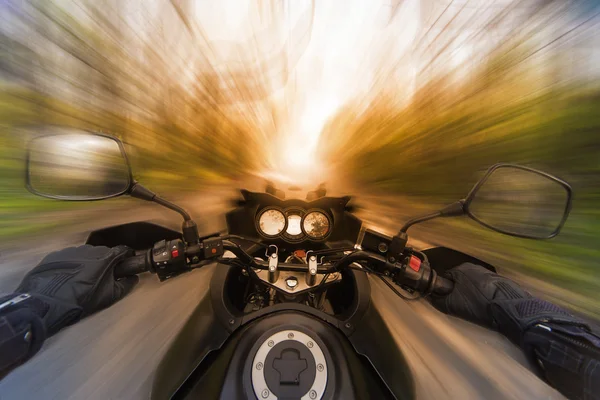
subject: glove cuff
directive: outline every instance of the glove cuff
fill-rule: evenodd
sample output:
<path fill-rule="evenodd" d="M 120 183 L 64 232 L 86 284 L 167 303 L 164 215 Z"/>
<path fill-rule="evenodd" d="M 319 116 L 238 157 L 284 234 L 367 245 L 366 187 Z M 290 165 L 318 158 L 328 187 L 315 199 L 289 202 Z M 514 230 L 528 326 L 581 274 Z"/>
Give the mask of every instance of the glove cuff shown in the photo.
<path fill-rule="evenodd" d="M 36 316 L 41 319 L 47 336 L 49 337 L 53 335 L 63 328 L 80 320 L 82 313 L 82 308 L 76 305 L 72 304 L 50 297 L 35 293 L 30 293 L 30 297 L 26 300 L 18 304 L 15 308 L 26 308 Z"/>
<path fill-rule="evenodd" d="M 490 303 L 490 310 L 494 323 L 494 328 L 507 337 L 514 343 L 521 346 L 524 333 L 530 328 L 536 324 L 546 322 L 551 322 L 555 323 L 582 327 L 589 330 L 589 326 L 582 320 L 573 316 L 560 307 L 546 301 L 534 298 L 527 298 L 523 299 L 511 299 L 495 300 Z"/>
<path fill-rule="evenodd" d="M 17 366 L 30 358 L 39 351 L 46 337 L 46 333 L 44 325 L 39 316 L 31 309 L 27 307 L 15 307 L 11 305 L 0 310 L 0 379 Z"/>

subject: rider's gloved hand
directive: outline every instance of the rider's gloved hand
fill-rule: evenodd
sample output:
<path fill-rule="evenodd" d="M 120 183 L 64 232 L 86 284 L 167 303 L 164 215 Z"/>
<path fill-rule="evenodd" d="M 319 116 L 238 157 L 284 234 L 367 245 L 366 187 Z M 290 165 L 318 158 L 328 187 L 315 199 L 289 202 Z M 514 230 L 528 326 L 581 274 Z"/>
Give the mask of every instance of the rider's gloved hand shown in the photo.
<path fill-rule="evenodd" d="M 582 320 L 571 315 L 559 307 L 546 301 L 534 298 L 514 282 L 482 267 L 467 263 L 454 268 L 446 272 L 445 276 L 454 281 L 454 289 L 448 296 L 431 296 L 433 305 L 442 311 L 498 331 L 520 346 L 531 361 L 538 365 L 540 374 L 553 386 L 570 399 L 600 400 L 600 337 Z"/>
<path fill-rule="evenodd" d="M 454 282 L 454 290 L 446 296 L 431 296 L 432 304 L 441 311 L 498 331 L 505 335 L 516 344 L 522 345 L 523 334 L 531 327 L 540 322 L 548 322 L 586 327 L 585 323 L 554 304 L 535 298 L 513 281 L 475 264 L 465 263 L 446 272 L 444 276 Z"/>
<path fill-rule="evenodd" d="M 13 294 L 0 296 L 0 379 L 11 370 L 33 356 L 41 347 L 45 339 L 67 326 L 86 316 L 109 306 L 123 297 L 132 290 L 138 280 L 137 276 L 129 277 L 118 281 L 114 280 L 114 267 L 126 257 L 132 255 L 133 251 L 125 246 L 110 248 L 101 246 L 97 247 L 85 245 L 65 249 L 49 254 L 33 269 L 27 274 Z"/>
<path fill-rule="evenodd" d="M 126 257 L 133 255 L 133 251 L 125 246 L 108 247 L 84 245 L 77 247 L 71 247 L 48 254 L 41 262 L 26 275 L 16 290 L 17 293 L 28 293 L 35 300 L 22 305 L 32 308 L 39 313 L 43 321 L 48 336 L 52 335 L 62 328 L 111 305 L 122 298 L 133 289 L 138 280 L 137 276 L 128 277 L 120 280 L 114 280 L 114 267 Z"/>

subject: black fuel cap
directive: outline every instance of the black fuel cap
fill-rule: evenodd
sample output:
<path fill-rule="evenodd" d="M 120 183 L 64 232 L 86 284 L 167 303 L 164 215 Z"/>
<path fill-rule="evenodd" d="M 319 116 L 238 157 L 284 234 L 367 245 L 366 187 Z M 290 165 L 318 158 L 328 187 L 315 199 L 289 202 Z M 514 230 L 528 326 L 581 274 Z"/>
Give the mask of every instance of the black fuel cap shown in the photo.
<path fill-rule="evenodd" d="M 253 392 L 259 400 L 271 400 L 280 399 L 293 400 L 303 398 L 313 400 L 320 400 L 324 394 L 327 386 L 328 372 L 324 351 L 315 339 L 308 334 L 294 329 L 284 329 L 261 339 L 261 343 L 252 359 L 251 382 Z"/>
<path fill-rule="evenodd" d="M 281 399 L 299 399 L 306 394 L 313 385 L 316 374 L 316 365 L 314 357 L 306 346 L 302 343 L 292 340 L 287 340 L 281 342 L 273 347 L 269 352 L 265 361 L 265 367 L 264 374 L 266 383 L 274 395 Z"/>

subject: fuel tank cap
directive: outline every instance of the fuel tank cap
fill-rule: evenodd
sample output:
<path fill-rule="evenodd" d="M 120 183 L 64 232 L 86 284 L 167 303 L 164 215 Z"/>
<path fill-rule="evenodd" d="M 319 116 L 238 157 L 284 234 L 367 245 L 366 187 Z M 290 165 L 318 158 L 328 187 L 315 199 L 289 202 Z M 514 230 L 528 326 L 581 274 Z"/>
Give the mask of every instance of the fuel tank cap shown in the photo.
<path fill-rule="evenodd" d="M 326 389 L 327 383 L 327 365 L 325 356 L 317 341 L 305 333 L 295 330 L 285 330 L 276 333 L 267 338 L 260 346 L 253 359 L 251 379 L 254 392 L 258 399 L 274 400 L 280 398 L 295 398 L 305 400 L 321 399 Z"/>

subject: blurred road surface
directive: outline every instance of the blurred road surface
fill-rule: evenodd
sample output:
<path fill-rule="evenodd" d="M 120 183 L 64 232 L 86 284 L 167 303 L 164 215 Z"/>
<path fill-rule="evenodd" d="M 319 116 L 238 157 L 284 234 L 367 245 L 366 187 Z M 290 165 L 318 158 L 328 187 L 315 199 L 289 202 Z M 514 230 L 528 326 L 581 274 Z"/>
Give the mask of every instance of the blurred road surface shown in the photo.
<path fill-rule="evenodd" d="M 0 382 L 0 400 L 41 399 L 137 399 L 148 398 L 154 371 L 169 345 L 196 305 L 207 292 L 208 282 L 215 266 L 209 266 L 161 283 L 149 274 L 142 275 L 138 286 L 127 298 L 111 307 L 64 330 L 47 341 L 40 353 Z M 519 350 L 501 336 L 474 325 L 440 314 L 425 301 L 407 302 L 398 298 L 380 281 L 373 279 L 373 301 L 380 305 L 386 319 L 411 366 L 416 384 L 417 398 L 432 399 L 563 399 L 561 395 L 548 386 L 533 374 Z M 108 200 L 91 220 L 89 215 L 68 215 L 70 226 L 64 230 L 23 242 L 3 243 L 0 259 L 0 292 L 10 292 L 28 271 L 49 251 L 82 243 L 90 230 L 136 220 L 149 220 L 178 228 L 181 219 L 175 214 L 154 205 L 132 199 L 127 203 L 132 208 L 115 208 Z M 190 210 L 205 233 L 225 228 L 223 213 L 230 208 L 228 201 L 236 192 L 221 186 L 179 200 Z M 391 206 L 373 196 L 361 199 L 362 210 L 360 216 L 378 228 L 393 232 L 399 225 L 400 214 L 391 212 Z M 427 245 L 427 238 L 421 238 L 422 242 L 414 242 L 414 246 Z"/>

